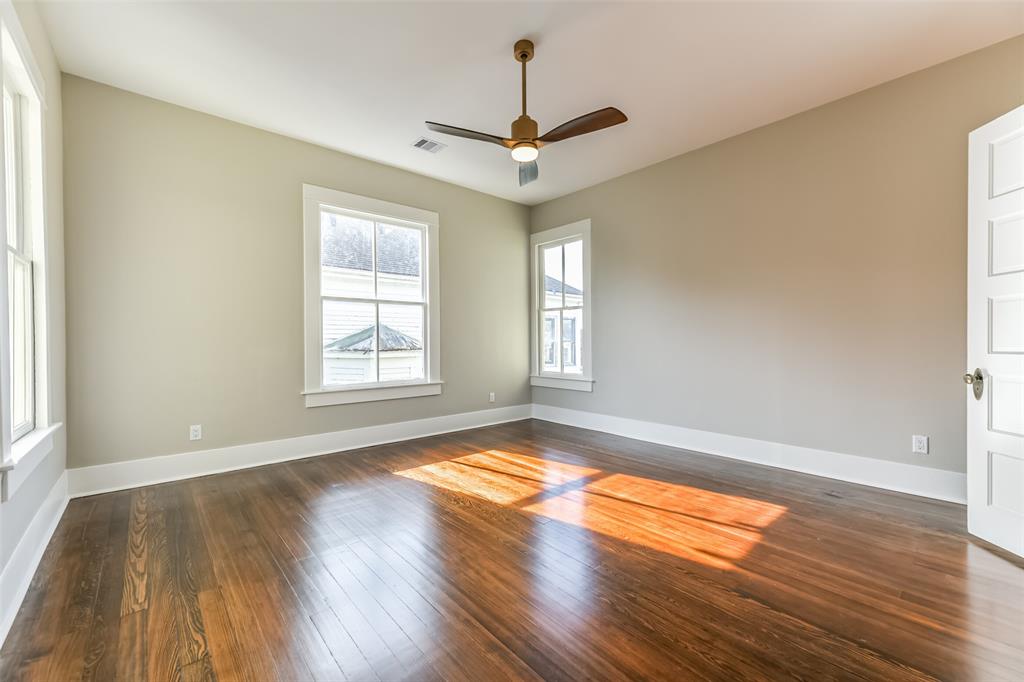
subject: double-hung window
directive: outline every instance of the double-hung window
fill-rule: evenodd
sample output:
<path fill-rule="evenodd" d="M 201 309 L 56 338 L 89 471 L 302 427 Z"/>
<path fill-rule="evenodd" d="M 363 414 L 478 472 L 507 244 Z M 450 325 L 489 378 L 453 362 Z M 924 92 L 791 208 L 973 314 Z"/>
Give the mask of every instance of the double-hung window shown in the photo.
<path fill-rule="evenodd" d="M 438 217 L 436 213 L 305 184 L 304 189 L 304 217 L 306 349 L 306 407 L 440 394 L 437 247 Z"/>
<path fill-rule="evenodd" d="M 586 391 L 592 391 L 590 336 L 590 221 L 585 220 L 536 234 L 531 237 L 533 294 L 534 305 L 531 344 L 532 366 L 531 385 Z"/>

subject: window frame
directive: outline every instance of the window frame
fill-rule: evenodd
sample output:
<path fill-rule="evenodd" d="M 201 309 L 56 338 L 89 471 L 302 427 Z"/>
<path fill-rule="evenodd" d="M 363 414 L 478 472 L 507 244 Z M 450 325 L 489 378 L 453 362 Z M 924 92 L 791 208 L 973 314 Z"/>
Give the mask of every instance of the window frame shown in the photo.
<path fill-rule="evenodd" d="M 530 237 L 532 294 L 530 320 L 530 382 L 533 386 L 591 392 L 595 381 L 593 377 L 593 354 L 591 340 L 591 330 L 593 326 L 591 268 L 591 220 L 586 219 L 536 233 Z M 553 308 L 545 308 L 544 270 L 541 253 L 543 249 L 581 240 L 583 252 L 583 288 L 582 303 L 577 306 L 564 306 Z M 541 355 L 545 352 L 543 336 L 545 310 L 582 309 L 581 347 L 576 349 L 582 371 L 577 373 L 555 372 L 543 369 L 544 365 Z M 562 324 L 556 324 L 559 336 L 555 351 L 560 364 L 564 354 L 564 341 L 562 337 L 565 318 L 560 317 Z"/>
<path fill-rule="evenodd" d="M 49 283 L 49 233 L 53 216 L 48 203 L 45 124 L 46 98 L 45 84 L 13 5 L 0 3 L 0 78 L 3 88 L 11 93 L 20 134 L 15 137 L 17 161 L 14 166 L 20 181 L 18 218 L 21 249 L 9 249 L 30 263 L 30 313 L 32 337 L 30 346 L 32 355 L 31 404 L 27 406 L 32 417 L 32 429 L 12 428 L 11 400 L 12 380 L 9 291 L 8 258 L 0 258 L 0 330 L 0 391 L 0 439 L 2 482 L 2 501 L 10 500 L 54 448 L 55 435 L 64 425 L 54 419 L 50 382 L 52 358 L 49 353 L 50 308 Z M 5 188 L 0 194 L 0 215 L 7 217 L 6 179 L 7 170 L 5 162 L 0 164 L 0 180 Z M 0 154 L 5 151 L 6 142 L 0 134 Z"/>
<path fill-rule="evenodd" d="M 440 347 L 439 234 L 439 215 L 434 212 L 309 184 L 303 184 L 303 213 L 305 368 L 303 396 L 307 407 L 315 407 L 441 394 Z M 349 385 L 323 386 L 323 358 L 321 268 L 321 207 L 328 207 L 332 212 L 422 229 L 424 234 L 422 258 L 423 302 L 384 299 L 376 296 L 371 299 L 356 297 L 327 297 L 335 300 L 364 300 L 379 305 L 397 304 L 422 305 L 424 312 L 424 378 L 415 380 L 367 382 Z"/>

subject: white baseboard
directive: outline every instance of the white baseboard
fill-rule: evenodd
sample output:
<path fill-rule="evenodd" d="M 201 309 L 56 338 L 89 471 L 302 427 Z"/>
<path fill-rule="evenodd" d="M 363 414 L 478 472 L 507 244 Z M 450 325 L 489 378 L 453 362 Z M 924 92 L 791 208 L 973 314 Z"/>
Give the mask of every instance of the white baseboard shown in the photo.
<path fill-rule="evenodd" d="M 665 445 L 874 487 L 962 504 L 966 504 L 966 475 L 961 473 L 876 459 L 675 426 L 538 404 L 534 404 L 532 414 L 534 418 L 608 433 Z"/>
<path fill-rule="evenodd" d="M 261 442 L 78 468 L 68 469 L 70 497 L 77 497 L 184 479 L 400 441 L 529 418 L 531 413 L 531 405 L 512 406 L 374 426 Z"/>
<path fill-rule="evenodd" d="M 68 478 L 66 470 L 53 486 L 41 504 L 0 575 L 0 645 L 5 640 L 28 589 L 39 563 L 68 503 Z"/>
<path fill-rule="evenodd" d="M 689 450 L 900 492 L 964 504 L 966 500 L 966 475 L 955 472 L 669 425 L 538 404 L 513 406 L 361 428 L 71 469 L 67 471 L 69 495 L 73 498 L 304 458 L 534 417 L 540 419 L 604 432 Z"/>

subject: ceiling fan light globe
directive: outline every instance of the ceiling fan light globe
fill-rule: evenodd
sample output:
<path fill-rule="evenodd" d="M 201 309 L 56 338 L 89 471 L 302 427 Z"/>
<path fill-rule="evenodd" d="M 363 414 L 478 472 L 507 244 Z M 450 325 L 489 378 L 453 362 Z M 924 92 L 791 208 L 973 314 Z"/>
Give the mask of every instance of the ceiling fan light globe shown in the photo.
<path fill-rule="evenodd" d="M 528 143 L 520 144 L 512 148 L 511 153 L 512 158 L 518 162 L 524 163 L 533 161 L 537 159 L 539 155 L 539 150 L 535 145 Z"/>

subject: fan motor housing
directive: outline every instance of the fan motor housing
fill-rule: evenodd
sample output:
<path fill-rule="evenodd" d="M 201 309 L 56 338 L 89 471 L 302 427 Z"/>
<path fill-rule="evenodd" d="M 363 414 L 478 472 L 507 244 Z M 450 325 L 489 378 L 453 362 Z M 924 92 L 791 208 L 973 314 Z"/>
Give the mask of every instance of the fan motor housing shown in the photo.
<path fill-rule="evenodd" d="M 537 122 L 528 116 L 522 115 L 513 122 L 511 128 L 511 138 L 517 140 L 533 140 L 538 137 L 538 126 Z"/>

